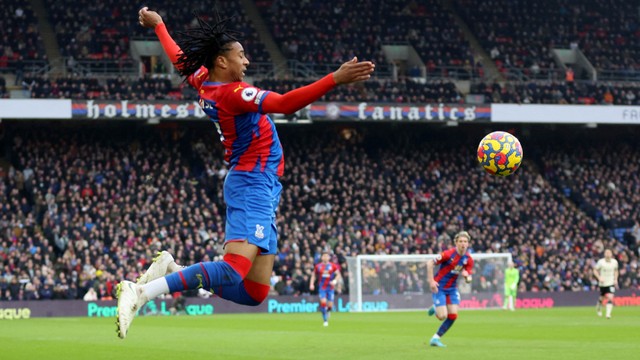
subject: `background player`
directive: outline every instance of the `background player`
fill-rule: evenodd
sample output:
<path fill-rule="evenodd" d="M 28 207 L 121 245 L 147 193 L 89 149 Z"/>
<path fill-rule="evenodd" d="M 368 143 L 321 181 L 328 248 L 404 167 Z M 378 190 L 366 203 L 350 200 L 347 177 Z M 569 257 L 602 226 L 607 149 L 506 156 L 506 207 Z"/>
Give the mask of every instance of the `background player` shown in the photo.
<path fill-rule="evenodd" d="M 504 281 L 504 300 L 503 309 L 514 311 L 515 309 L 518 286 L 520 275 L 519 277 L 519 272 L 512 261 L 509 261 L 507 269 L 505 270 Z"/>
<path fill-rule="evenodd" d="M 440 339 L 450 328 L 457 318 L 458 309 L 460 302 L 460 295 L 457 289 L 457 280 L 459 275 L 462 275 L 466 282 L 470 283 L 472 279 L 473 260 L 468 251 L 470 240 L 470 236 L 467 231 L 462 231 L 455 235 L 454 241 L 455 247 L 445 251 L 439 254 L 436 259 L 427 262 L 427 277 L 432 293 L 433 305 L 428 311 L 430 316 L 435 314 L 438 319 L 444 321 L 429 342 L 431 346 L 446 347 Z M 440 265 L 439 271 L 434 278 L 434 265 Z"/>
<path fill-rule="evenodd" d="M 318 292 L 320 300 L 320 306 L 324 322 L 324 326 L 328 326 L 329 312 L 332 310 L 335 293 L 335 286 L 343 280 L 340 272 L 340 268 L 337 264 L 330 262 L 330 255 L 328 251 L 322 253 L 321 262 L 316 265 L 310 279 L 310 290 L 313 291 L 315 287 L 316 277 L 318 281 Z"/>
<path fill-rule="evenodd" d="M 154 29 L 164 50 L 176 68 L 198 92 L 200 105 L 216 126 L 225 151 L 225 160 L 231 166 L 224 184 L 224 197 L 226 205 L 225 252 L 223 261 L 199 263 L 185 268 L 179 268 L 168 253 L 163 251 L 137 284 L 124 280 L 118 287 L 117 333 L 119 337 L 125 338 L 137 309 L 149 300 L 162 294 L 200 288 L 211 290 L 220 297 L 245 305 L 258 305 L 267 297 L 277 246 L 277 230 L 275 224 L 275 212 L 279 202 L 282 188 L 279 179 L 284 170 L 284 157 L 275 126 L 268 113 L 292 113 L 315 101 L 339 84 L 368 80 L 375 66 L 369 61 L 360 62 L 354 57 L 334 72 L 313 83 L 282 95 L 274 92 L 258 89 L 244 82 L 244 73 L 249 64 L 242 46 L 235 36 L 239 33 L 226 29 L 230 19 L 222 19 L 215 11 L 212 25 L 197 16 L 198 26 L 180 33 L 179 46 L 170 36 L 159 14 L 144 7 L 139 12 L 139 22 L 142 26 Z"/>
<path fill-rule="evenodd" d="M 600 294 L 597 306 L 597 312 L 598 316 L 602 316 L 602 305 L 606 300 L 606 318 L 610 319 L 613 306 L 613 301 L 615 290 L 618 285 L 618 263 L 616 259 L 613 259 L 612 250 L 606 249 L 604 253 L 604 258 L 598 260 L 593 270 L 593 273 L 598 282 L 600 290 Z"/>

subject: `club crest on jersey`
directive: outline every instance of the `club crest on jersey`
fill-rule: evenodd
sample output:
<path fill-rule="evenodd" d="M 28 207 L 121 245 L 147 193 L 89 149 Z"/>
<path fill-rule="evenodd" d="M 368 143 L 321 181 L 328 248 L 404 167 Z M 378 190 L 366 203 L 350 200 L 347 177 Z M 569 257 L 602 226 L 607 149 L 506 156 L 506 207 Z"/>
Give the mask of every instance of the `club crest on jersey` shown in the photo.
<path fill-rule="evenodd" d="M 264 237 L 264 233 L 263 232 L 264 228 L 265 227 L 258 224 L 256 224 L 256 229 L 255 234 L 254 234 L 256 238 L 261 239 L 265 238 Z"/>
<path fill-rule="evenodd" d="M 244 101 L 249 102 L 253 100 L 256 96 L 258 92 L 258 90 L 257 89 L 253 87 L 249 87 L 242 90 L 241 96 Z"/>

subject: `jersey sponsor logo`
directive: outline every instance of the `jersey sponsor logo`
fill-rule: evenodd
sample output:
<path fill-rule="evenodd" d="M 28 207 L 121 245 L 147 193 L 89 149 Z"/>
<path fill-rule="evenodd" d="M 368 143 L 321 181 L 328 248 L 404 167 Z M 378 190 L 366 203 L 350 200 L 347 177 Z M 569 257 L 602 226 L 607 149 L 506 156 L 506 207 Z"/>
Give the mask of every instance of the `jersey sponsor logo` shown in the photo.
<path fill-rule="evenodd" d="M 244 88 L 242 85 L 238 85 L 238 87 L 232 91 L 235 93 L 240 90 Z"/>
<path fill-rule="evenodd" d="M 212 109 L 214 109 L 214 106 L 210 103 L 212 102 L 207 101 L 202 98 L 200 98 L 199 101 L 200 106 L 205 110 Z"/>
<path fill-rule="evenodd" d="M 265 227 L 258 224 L 256 224 L 256 229 L 255 234 L 254 234 L 256 238 L 261 239 L 265 238 L 264 237 L 264 232 L 263 234 L 264 228 Z"/>
<path fill-rule="evenodd" d="M 452 272 L 450 273 L 456 274 L 460 274 L 463 269 L 463 266 L 461 265 L 456 265 L 454 269 L 450 271 Z"/>
<path fill-rule="evenodd" d="M 259 104 L 266 91 L 264 90 L 262 90 L 258 92 L 256 97 L 255 98 L 254 102 L 257 106 Z"/>
<path fill-rule="evenodd" d="M 256 97 L 258 92 L 256 88 L 250 87 L 245 89 L 244 89 L 241 94 L 242 99 L 247 102 L 251 101 Z"/>

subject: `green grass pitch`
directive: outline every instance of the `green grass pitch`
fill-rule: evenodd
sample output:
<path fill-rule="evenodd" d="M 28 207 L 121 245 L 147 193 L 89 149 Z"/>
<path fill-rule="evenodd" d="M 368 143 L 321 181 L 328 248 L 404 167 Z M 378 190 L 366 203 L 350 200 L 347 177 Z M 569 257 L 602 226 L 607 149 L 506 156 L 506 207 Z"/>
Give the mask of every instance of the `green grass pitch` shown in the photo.
<path fill-rule="evenodd" d="M 261 314 L 217 315 L 202 317 L 136 317 L 126 341 L 116 338 L 114 319 L 78 318 L 38 318 L 0 322 L 0 358 L 4 360 L 23 359 L 223 359 L 436 359 L 541 359 L 545 360 L 560 359 L 610 359 L 633 358 L 640 354 L 640 307 L 616 307 L 611 321 L 597 317 L 594 308 L 562 308 L 539 310 L 521 310 L 514 312 L 492 311 L 462 311 L 453 327 L 442 339 L 448 348 L 431 348 L 425 343 L 439 326 L 439 322 L 427 316 L 426 312 L 352 313 L 333 313 L 328 328 L 323 328 L 321 314 Z"/>

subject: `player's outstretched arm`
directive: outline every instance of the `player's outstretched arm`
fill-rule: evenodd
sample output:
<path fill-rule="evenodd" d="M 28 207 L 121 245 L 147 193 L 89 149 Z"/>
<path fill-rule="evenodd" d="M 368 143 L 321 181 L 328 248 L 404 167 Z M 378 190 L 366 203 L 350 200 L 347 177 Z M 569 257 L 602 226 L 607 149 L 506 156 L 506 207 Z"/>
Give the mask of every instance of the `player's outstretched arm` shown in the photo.
<path fill-rule="evenodd" d="M 438 291 L 438 284 L 434 279 L 434 268 L 435 264 L 433 260 L 429 260 L 428 262 L 427 260 L 427 280 L 429 283 L 432 293 L 437 293 Z"/>
<path fill-rule="evenodd" d="M 138 18 L 140 25 L 144 27 L 154 29 L 158 38 L 160 41 L 165 52 L 168 56 L 174 66 L 178 60 L 179 56 L 182 52 L 180 48 L 168 32 L 161 16 L 157 12 L 148 10 L 148 7 L 142 7 L 138 13 L 139 17 Z"/>
<path fill-rule="evenodd" d="M 375 69 L 375 64 L 369 61 L 358 62 L 357 56 L 347 62 L 341 65 L 339 69 L 332 74 L 336 84 L 347 84 L 366 80 L 370 78 L 372 73 Z"/>
<path fill-rule="evenodd" d="M 340 286 L 343 282 L 343 279 L 341 274 L 339 270 L 338 270 L 335 272 L 336 276 L 332 282 L 332 284 L 335 288 L 336 286 L 336 291 L 341 294 L 341 290 Z"/>
<path fill-rule="evenodd" d="M 594 269 L 593 267 L 593 274 L 595 278 L 598 282 L 599 283 L 601 282 L 600 278 L 600 274 L 596 266 Z"/>
<path fill-rule="evenodd" d="M 375 65 L 369 61 L 358 62 L 357 58 L 355 57 L 344 64 L 336 71 L 311 84 L 305 86 L 288 92 L 284 94 L 279 94 L 274 92 L 270 92 L 263 102 L 262 107 L 264 113 L 280 113 L 289 114 L 297 111 L 317 100 L 337 85 L 352 83 L 369 79 L 375 69 Z"/>
<path fill-rule="evenodd" d="M 310 291 L 314 291 L 315 287 L 316 276 L 315 275 L 315 267 L 314 270 L 311 275 L 309 287 Z"/>

